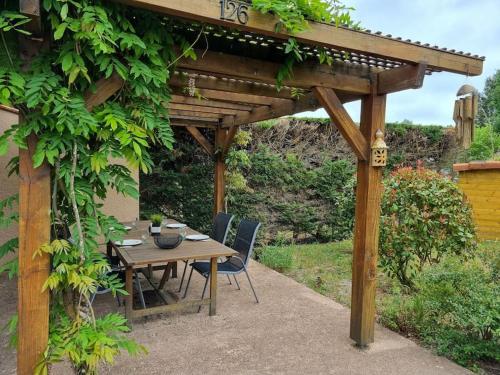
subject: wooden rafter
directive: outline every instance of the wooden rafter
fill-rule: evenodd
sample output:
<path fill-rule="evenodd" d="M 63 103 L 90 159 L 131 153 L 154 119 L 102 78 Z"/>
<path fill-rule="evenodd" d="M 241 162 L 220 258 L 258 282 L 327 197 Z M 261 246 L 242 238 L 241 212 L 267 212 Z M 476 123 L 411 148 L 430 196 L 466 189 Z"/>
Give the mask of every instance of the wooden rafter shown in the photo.
<path fill-rule="evenodd" d="M 211 122 L 209 121 L 215 122 L 220 119 L 223 115 L 215 113 L 205 112 L 195 112 L 186 110 L 169 109 L 169 117 L 172 119 L 179 118 L 184 119 L 188 119 L 206 121 Z"/>
<path fill-rule="evenodd" d="M 208 76 L 195 74 L 195 87 L 202 89 L 207 89 L 246 94 L 278 98 L 289 99 L 293 97 L 290 87 L 285 87 L 278 91 L 275 86 L 256 82 L 244 81 L 237 79 L 218 78 L 213 76 Z M 184 72 L 176 72 L 170 80 L 169 83 L 170 87 L 186 88 L 188 83 L 188 73 Z"/>
<path fill-rule="evenodd" d="M 244 79 L 271 84 L 275 84 L 277 75 L 282 65 L 276 63 L 221 53 L 213 52 L 199 52 L 199 56 L 204 56 L 196 60 L 188 59 L 181 59 L 178 65 L 182 69 L 219 76 Z M 311 63 L 305 63 L 294 67 L 293 77 L 283 82 L 286 86 L 309 89 L 315 86 L 329 87 L 339 91 L 360 94 L 368 94 L 372 91 L 370 78 L 365 69 L 337 64 L 330 66 Z"/>
<path fill-rule="evenodd" d="M 122 88 L 124 83 L 123 79 L 116 74 L 114 74 L 108 78 L 103 78 L 98 81 L 95 86 L 95 90 L 87 92 L 84 97 L 85 102 L 87 110 L 91 111 L 95 107 L 102 104 L 119 90 Z"/>
<path fill-rule="evenodd" d="M 170 121 L 170 125 L 176 127 L 188 127 L 207 128 L 214 129 L 218 127 L 218 123 L 209 123 L 202 121 L 196 120 L 198 119 L 191 120 L 181 119 L 171 118 Z"/>
<path fill-rule="evenodd" d="M 369 146 L 365 138 L 360 131 L 343 106 L 342 103 L 333 90 L 320 87 L 315 87 L 313 91 L 318 99 L 334 122 L 340 132 L 352 148 L 359 160 L 369 160 Z"/>
<path fill-rule="evenodd" d="M 172 95 L 170 103 L 179 104 L 185 104 L 194 106 L 209 107 L 217 108 L 230 109 L 242 111 L 248 111 L 254 108 L 253 106 L 248 104 L 246 105 L 228 102 L 213 100 L 205 99 L 201 98 L 178 95 Z"/>
<path fill-rule="evenodd" d="M 310 93 L 296 100 L 291 100 L 284 103 L 274 103 L 268 106 L 261 106 L 253 110 L 247 114 L 235 116 L 225 116 L 222 120 L 221 125 L 224 127 L 229 127 L 271 119 L 306 111 L 315 110 L 321 106 L 312 93 Z"/>
<path fill-rule="evenodd" d="M 363 54 L 392 59 L 415 64 L 424 61 L 431 67 L 435 69 L 468 75 L 478 75 L 482 73 L 483 62 L 477 58 L 448 51 L 444 51 L 391 38 L 323 23 L 310 22 L 310 27 L 306 31 L 294 36 L 299 42 L 317 47 L 322 46 L 339 50 L 353 51 Z M 114 0 L 127 4 L 186 19 L 219 25 L 231 28 L 235 28 L 281 39 L 287 39 L 291 36 L 284 32 L 276 32 L 277 17 L 263 14 L 252 9 L 248 10 L 249 18 L 246 25 L 220 19 L 220 2 L 216 0 L 183 1 L 175 0 Z"/>
<path fill-rule="evenodd" d="M 238 93 L 234 93 L 221 91 L 208 89 L 201 89 L 197 92 L 204 98 L 220 101 L 223 101 L 233 103 L 247 104 L 256 105 L 269 105 L 272 103 L 286 103 L 291 101 L 291 99 L 272 98 L 255 95 L 246 94 Z M 177 90 L 173 89 L 174 93 L 177 93 Z"/>
<path fill-rule="evenodd" d="M 243 110 L 238 110 L 223 108 L 211 107 L 207 107 L 199 105 L 180 104 L 174 103 L 170 103 L 168 107 L 172 110 L 185 111 L 195 113 L 208 114 L 206 113 L 221 115 L 235 115 L 249 113 L 247 112 L 252 109 L 241 111 Z"/>
<path fill-rule="evenodd" d="M 214 148 L 212 144 L 210 142 L 196 127 L 189 126 L 185 128 L 202 147 L 206 152 L 208 155 L 212 156 L 214 153 Z"/>
<path fill-rule="evenodd" d="M 386 94 L 409 89 L 417 89 L 422 87 L 426 72 L 427 65 L 424 63 L 413 65 L 406 65 L 401 67 L 383 71 L 377 74 L 377 80 L 378 94 Z"/>

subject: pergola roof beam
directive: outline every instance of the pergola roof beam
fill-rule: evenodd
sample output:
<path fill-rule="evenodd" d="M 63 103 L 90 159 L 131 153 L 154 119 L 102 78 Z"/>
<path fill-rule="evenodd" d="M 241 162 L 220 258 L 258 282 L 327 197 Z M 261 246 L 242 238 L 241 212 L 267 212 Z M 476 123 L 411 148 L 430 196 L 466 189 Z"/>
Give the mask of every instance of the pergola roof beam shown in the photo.
<path fill-rule="evenodd" d="M 222 127 L 231 127 L 271 119 L 293 114 L 317 109 L 321 106 L 312 93 L 305 95 L 299 99 L 282 103 L 274 103 L 269 106 L 262 106 L 256 108 L 247 114 L 235 116 L 226 116 L 223 118 L 221 123 Z"/>
<path fill-rule="evenodd" d="M 195 106 L 219 108 L 225 109 L 229 109 L 241 111 L 248 111 L 253 109 L 253 106 L 248 104 L 246 105 L 227 102 L 214 100 L 204 99 L 198 99 L 197 97 L 193 97 L 178 95 L 172 95 L 170 103 L 177 104 L 185 104 Z"/>
<path fill-rule="evenodd" d="M 310 22 L 310 26 L 306 31 L 294 36 L 299 42 L 314 46 L 322 46 L 339 50 L 351 51 L 376 57 L 381 57 L 414 64 L 424 61 L 433 69 L 474 76 L 482 73 L 483 61 L 479 58 L 445 50 L 406 41 L 376 34 L 317 22 Z M 246 25 L 221 19 L 220 14 L 220 0 L 199 0 L 195 1 L 165 0 L 114 0 L 130 5 L 190 20 L 199 21 L 243 30 L 286 40 L 291 36 L 284 32 L 276 32 L 277 18 L 271 15 L 263 14 L 250 8 L 248 12 L 248 21 Z"/>
<path fill-rule="evenodd" d="M 283 87 L 280 91 L 273 85 L 241 80 L 242 79 L 230 78 L 221 78 L 210 75 L 201 74 L 199 72 L 196 74 L 191 74 L 195 80 L 195 86 L 199 89 L 207 89 L 238 93 L 288 99 L 293 97 L 290 87 Z M 188 73 L 181 71 L 182 72 L 177 71 L 170 79 L 169 84 L 171 87 L 184 88 L 188 86 Z"/>
<path fill-rule="evenodd" d="M 271 84 L 276 83 L 276 77 L 282 65 L 276 63 L 210 51 L 198 54 L 203 57 L 196 60 L 184 58 L 179 61 L 178 66 L 183 69 L 193 71 L 207 73 L 211 75 L 244 79 Z M 331 66 L 308 63 L 295 66 L 293 72 L 293 77 L 283 82 L 286 86 L 308 89 L 317 86 L 329 87 L 344 92 L 360 94 L 368 94 L 372 91 L 370 77 L 367 71 L 358 67 L 349 67 L 339 64 Z"/>

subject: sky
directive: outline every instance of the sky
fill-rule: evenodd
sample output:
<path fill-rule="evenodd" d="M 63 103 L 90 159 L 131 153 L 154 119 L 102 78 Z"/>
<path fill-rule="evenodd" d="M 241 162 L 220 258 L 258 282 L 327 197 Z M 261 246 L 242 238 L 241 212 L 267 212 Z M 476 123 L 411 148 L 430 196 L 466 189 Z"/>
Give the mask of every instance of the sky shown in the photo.
<path fill-rule="evenodd" d="M 353 19 L 361 22 L 362 27 L 394 36 L 466 52 L 486 57 L 483 73 L 480 77 L 471 77 L 445 72 L 433 74 L 425 78 L 423 88 L 416 90 L 409 90 L 388 95 L 386 118 L 387 122 L 410 120 L 417 124 L 453 125 L 452 115 L 456 93 L 460 86 L 468 82 L 482 92 L 487 77 L 493 75 L 496 70 L 500 68 L 500 0 L 344 0 L 345 5 L 354 6 L 356 10 L 352 13 Z M 360 101 L 345 105 L 354 121 L 359 121 Z M 327 117 L 326 111 L 321 109 L 315 112 L 305 112 L 300 116 Z"/>

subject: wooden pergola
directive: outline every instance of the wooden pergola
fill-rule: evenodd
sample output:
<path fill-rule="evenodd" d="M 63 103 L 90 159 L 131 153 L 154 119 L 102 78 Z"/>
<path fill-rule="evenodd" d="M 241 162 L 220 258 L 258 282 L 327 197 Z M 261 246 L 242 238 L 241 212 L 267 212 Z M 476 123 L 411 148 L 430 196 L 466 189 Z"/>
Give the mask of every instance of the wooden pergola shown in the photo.
<path fill-rule="evenodd" d="M 284 43 L 291 35 L 275 30 L 276 18 L 252 10 L 248 2 L 209 0 L 115 0 L 127 5 L 151 10 L 186 23 L 178 29 L 189 40 L 195 40 L 201 31 L 204 35 L 196 45 L 198 60 L 181 59 L 171 80 L 172 98 L 169 108 L 172 125 L 185 128 L 215 160 L 215 197 L 214 212 L 222 211 L 224 206 L 224 159 L 240 125 L 276 118 L 323 107 L 357 156 L 358 162 L 352 281 L 352 292 L 350 337 L 359 345 L 364 346 L 374 341 L 375 297 L 382 169 L 371 165 L 371 148 L 378 130 L 384 131 L 387 94 L 403 90 L 421 88 L 425 75 L 441 71 L 473 76 L 481 74 L 484 58 L 382 34 L 311 22 L 309 30 L 294 36 L 311 59 L 294 67 L 293 77 L 285 81 L 281 91 L 275 86 L 276 76 L 284 57 Z M 49 239 L 50 175 L 47 165 L 33 170 L 31 158 L 37 140 L 30 139 L 28 150 L 20 151 L 20 178 L 19 322 L 18 373 L 28 375 L 46 346 L 48 333 L 48 294 L 39 292 L 49 272 L 49 257 L 32 257 L 33 252 Z M 88 109 L 105 101 L 121 87 L 122 81 L 114 76 L 97 83 L 97 92 L 86 97 Z M 36 21 L 41 13 L 37 0 L 21 0 L 21 10 Z M 361 99 L 361 118 L 359 128 L 342 104 Z M 333 66 L 321 65 L 315 57 L 318 47 L 325 48 L 334 60 Z M 207 128 L 215 134 L 213 144 L 200 132 L 200 128 Z M 197 93 L 192 97 L 186 88 L 189 84 L 195 86 Z M 33 22 L 35 33 L 38 22 Z M 231 15 L 233 5 L 237 11 Z"/>

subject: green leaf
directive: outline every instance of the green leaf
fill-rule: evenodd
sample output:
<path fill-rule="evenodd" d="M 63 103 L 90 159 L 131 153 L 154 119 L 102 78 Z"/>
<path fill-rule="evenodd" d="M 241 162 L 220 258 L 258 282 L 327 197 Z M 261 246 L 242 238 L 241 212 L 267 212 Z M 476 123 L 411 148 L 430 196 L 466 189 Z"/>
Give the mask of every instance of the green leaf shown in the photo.
<path fill-rule="evenodd" d="M 54 39 L 57 40 L 61 39 L 63 36 L 68 25 L 67 23 L 63 22 L 57 27 L 54 33 Z"/>
<path fill-rule="evenodd" d="M 68 53 L 66 54 L 65 54 L 62 60 L 62 68 L 64 72 L 65 72 L 69 71 L 72 66 L 73 62 L 73 58 L 72 53 Z"/>

